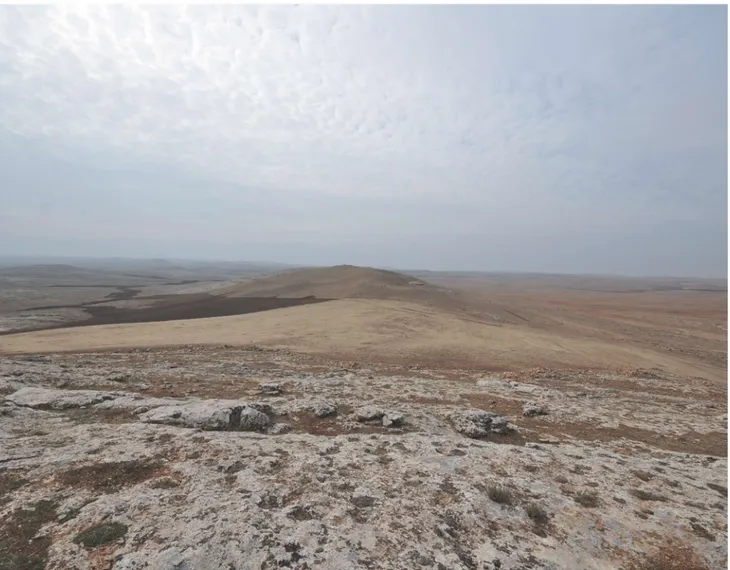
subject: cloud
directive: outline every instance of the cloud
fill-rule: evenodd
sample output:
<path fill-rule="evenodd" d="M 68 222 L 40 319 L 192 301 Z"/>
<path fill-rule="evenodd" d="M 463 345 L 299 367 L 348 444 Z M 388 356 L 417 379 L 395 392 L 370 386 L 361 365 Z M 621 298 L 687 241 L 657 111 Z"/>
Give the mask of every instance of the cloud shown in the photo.
<path fill-rule="evenodd" d="M 673 222 L 727 226 L 727 36 L 725 7 L 515 6 L 296 6 L 129 6 L 0 7 L 0 140 L 15 153 L 69 172 L 57 216 L 60 225 L 87 227 L 88 236 L 103 229 L 80 222 L 73 206 L 84 202 L 109 229 L 120 211 L 127 226 L 117 223 L 120 240 L 133 222 L 151 224 L 150 240 L 158 232 L 185 237 L 186 228 L 221 239 L 279 239 L 285 234 L 326 241 L 326 236 L 419 235 L 427 225 L 434 237 L 495 232 L 510 237 L 562 234 L 566 240 L 587 231 L 609 236 L 666 227 Z M 31 166 L 18 174 L 4 197 L 28 213 L 54 191 L 31 176 Z M 714 265 L 723 265 L 727 244 L 717 244 Z M 22 190 L 30 178 L 34 192 Z"/>

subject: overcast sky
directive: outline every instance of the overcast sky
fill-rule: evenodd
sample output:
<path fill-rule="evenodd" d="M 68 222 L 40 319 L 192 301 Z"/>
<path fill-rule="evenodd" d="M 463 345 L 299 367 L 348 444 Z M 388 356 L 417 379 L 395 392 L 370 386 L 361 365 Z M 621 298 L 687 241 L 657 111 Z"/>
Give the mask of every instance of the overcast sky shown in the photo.
<path fill-rule="evenodd" d="M 201 258 L 278 261 L 305 264 L 355 264 L 409 268 L 706 276 L 725 276 L 727 271 L 727 19 L 726 6 L 494 6 L 180 7 L 0 7 L 0 254 Z"/>

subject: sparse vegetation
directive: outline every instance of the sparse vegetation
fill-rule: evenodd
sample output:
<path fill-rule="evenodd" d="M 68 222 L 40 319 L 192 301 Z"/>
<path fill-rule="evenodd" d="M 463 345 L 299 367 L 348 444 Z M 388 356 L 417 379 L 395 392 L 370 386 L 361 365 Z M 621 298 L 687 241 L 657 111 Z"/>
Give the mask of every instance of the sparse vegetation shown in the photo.
<path fill-rule="evenodd" d="M 508 505 L 512 505 L 514 500 L 513 496 L 510 490 L 504 486 L 498 485 L 492 485 L 487 488 L 487 494 L 490 499 L 494 502 L 501 504 Z"/>
<path fill-rule="evenodd" d="M 118 540 L 126 535 L 128 528 L 125 524 L 117 522 L 111 523 L 104 523 L 92 526 L 77 534 L 73 541 L 74 543 L 82 545 L 88 549 L 94 548 Z"/>
<path fill-rule="evenodd" d="M 64 486 L 73 487 L 82 487 L 101 492 L 107 493 L 114 492 L 122 488 L 140 483 L 154 476 L 154 472 L 162 465 L 157 461 L 145 459 L 129 461 L 101 463 L 72 468 L 62 472 L 57 476 L 57 480 Z"/>
<path fill-rule="evenodd" d="M 525 507 L 525 511 L 528 516 L 535 524 L 540 525 L 546 524 L 549 520 L 549 514 L 536 503 L 530 503 Z"/>
<path fill-rule="evenodd" d="M 665 502 L 669 500 L 665 496 L 657 494 L 653 492 L 639 489 L 632 489 L 628 491 L 631 495 L 643 501 L 654 501 Z"/>
<path fill-rule="evenodd" d="M 693 551 L 691 547 L 678 541 L 671 541 L 651 553 L 632 557 L 624 567 L 624 570 L 712 570 L 707 562 Z"/>
<path fill-rule="evenodd" d="M 0 524 L 0 570 L 43 570 L 45 566 L 47 551 L 51 543 L 50 537 L 40 537 L 34 540 L 33 538 L 44 524 L 54 519 L 56 514 L 56 505 L 53 501 L 42 500 L 23 508 L 18 508 L 8 514 Z"/>
<path fill-rule="evenodd" d="M 645 482 L 647 482 L 652 479 L 653 479 L 654 475 L 650 473 L 645 471 L 639 470 L 632 470 L 631 473 L 636 477 Z"/>
<path fill-rule="evenodd" d="M 601 503 L 599 498 L 596 493 L 584 492 L 578 492 L 573 497 L 574 501 L 584 507 L 589 508 L 594 508 L 599 507 Z"/>
<path fill-rule="evenodd" d="M 151 487 L 157 489 L 169 489 L 178 487 L 182 484 L 180 481 L 174 478 L 169 476 L 154 479 L 150 484 Z"/>
<path fill-rule="evenodd" d="M 14 491 L 28 483 L 26 479 L 9 471 L 7 472 L 0 473 L 0 505 L 9 499 L 9 495 Z"/>

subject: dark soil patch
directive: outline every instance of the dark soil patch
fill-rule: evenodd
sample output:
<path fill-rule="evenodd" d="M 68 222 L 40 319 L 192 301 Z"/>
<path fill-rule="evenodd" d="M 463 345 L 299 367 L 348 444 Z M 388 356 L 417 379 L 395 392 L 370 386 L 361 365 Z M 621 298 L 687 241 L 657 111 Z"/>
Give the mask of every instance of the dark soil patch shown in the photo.
<path fill-rule="evenodd" d="M 0 523 L 0 570 L 44 570 L 48 549 L 51 544 L 51 536 L 34 539 L 33 538 L 44 524 L 54 520 L 56 513 L 56 504 L 51 501 L 43 500 L 23 508 L 19 508 L 6 515 Z"/>
<path fill-rule="evenodd" d="M 101 463 L 71 468 L 57 475 L 56 480 L 65 487 L 81 487 L 104 493 L 112 493 L 126 487 L 135 485 L 154 477 L 161 468 L 161 462 L 149 459 L 120 462 Z"/>
<path fill-rule="evenodd" d="M 245 314 L 328 301 L 330 299 L 318 299 L 314 297 L 294 298 L 260 297 L 228 297 L 206 294 L 182 294 L 147 297 L 137 297 L 137 299 L 151 301 L 152 306 L 140 308 L 120 308 L 95 304 L 85 304 L 48 307 L 43 308 L 75 308 L 84 310 L 92 316 L 88 320 L 78 321 L 23 330 L 24 332 L 106 324 L 154 322 L 215 317 Z M 18 331 L 3 331 L 0 335 L 11 334 Z"/>
<path fill-rule="evenodd" d="M 688 432 L 678 437 L 665 435 L 636 427 L 620 424 L 618 428 L 609 428 L 597 427 L 592 424 L 575 422 L 557 424 L 545 419 L 533 418 L 529 427 L 542 433 L 557 436 L 569 436 L 579 440 L 612 442 L 623 438 L 639 442 L 669 451 L 697 454 L 703 454 L 719 457 L 727 457 L 727 451 L 728 441 L 726 432 L 711 432 L 704 434 L 696 432 Z M 515 423 L 523 425 L 518 418 Z"/>
<path fill-rule="evenodd" d="M 0 505 L 1 505 L 10 500 L 10 495 L 12 492 L 28 483 L 29 481 L 20 475 L 15 473 L 12 471 L 7 471 L 0 473 Z"/>
<path fill-rule="evenodd" d="M 126 535 L 128 527 L 121 523 L 116 522 L 112 523 L 105 523 L 91 526 L 79 533 L 73 540 L 74 543 L 82 545 L 86 548 L 89 549 L 104 545 L 118 540 Z"/>

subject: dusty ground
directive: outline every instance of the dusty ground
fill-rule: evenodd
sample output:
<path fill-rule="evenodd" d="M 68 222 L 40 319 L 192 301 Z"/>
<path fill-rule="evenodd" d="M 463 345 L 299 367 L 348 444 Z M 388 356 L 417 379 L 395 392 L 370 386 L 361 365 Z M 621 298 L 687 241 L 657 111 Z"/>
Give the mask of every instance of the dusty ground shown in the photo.
<path fill-rule="evenodd" d="M 720 283 L 544 277 L 514 278 L 437 277 L 434 285 L 396 274 L 337 268 L 337 274 L 287 272 L 270 281 L 256 280 L 206 291 L 235 303 L 249 303 L 264 295 L 280 295 L 282 301 L 326 293 L 350 298 L 227 317 L 69 328 L 0 336 L 0 569 L 214 570 L 277 568 L 418 568 L 484 570 L 704 570 L 727 567 L 727 300 Z M 114 298 L 102 299 L 108 315 L 140 315 L 142 298 L 117 288 Z M 186 303 L 201 291 L 187 289 L 175 299 Z"/>

